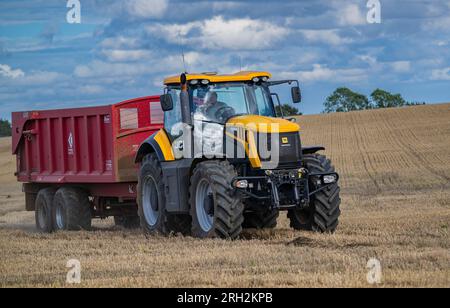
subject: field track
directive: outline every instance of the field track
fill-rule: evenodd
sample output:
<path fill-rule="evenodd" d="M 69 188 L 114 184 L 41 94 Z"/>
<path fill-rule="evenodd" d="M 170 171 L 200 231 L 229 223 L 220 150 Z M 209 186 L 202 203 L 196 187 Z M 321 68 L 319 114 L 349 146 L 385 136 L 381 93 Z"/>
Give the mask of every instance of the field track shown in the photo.
<path fill-rule="evenodd" d="M 218 240 L 200 240 L 180 237 L 164 238 L 156 237 L 147 239 L 138 231 L 127 231 L 113 226 L 110 220 L 95 223 L 95 232 L 39 234 L 34 230 L 34 213 L 24 212 L 24 202 L 20 187 L 13 176 L 15 164 L 10 152 L 10 138 L 0 138 L 0 287 L 25 286 L 52 287 L 65 285 L 67 259 L 78 258 L 82 265 L 82 287 L 346 287 L 372 287 L 367 281 L 367 261 L 371 258 L 379 259 L 382 266 L 382 287 L 450 287 L 450 103 L 397 109 L 368 111 L 343 114 L 304 116 L 298 119 L 303 131 L 303 144 L 308 145 L 324 144 L 327 148 L 326 154 L 331 157 L 342 177 L 342 216 L 339 229 L 333 236 L 290 231 L 285 215 L 280 219 L 278 229 L 271 231 L 246 231 L 241 240 L 233 242 Z"/>

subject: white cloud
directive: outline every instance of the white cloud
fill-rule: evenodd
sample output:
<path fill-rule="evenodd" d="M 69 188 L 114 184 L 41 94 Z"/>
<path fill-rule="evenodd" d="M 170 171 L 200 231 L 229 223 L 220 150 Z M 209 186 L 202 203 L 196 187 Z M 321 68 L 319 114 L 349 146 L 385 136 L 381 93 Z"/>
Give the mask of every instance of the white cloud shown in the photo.
<path fill-rule="evenodd" d="M 339 35 L 338 30 L 333 29 L 331 30 L 300 30 L 300 32 L 305 38 L 307 40 L 310 42 L 317 43 L 322 43 L 330 45 L 337 45 L 348 44 L 352 42 L 353 40 L 349 38 L 344 38 Z"/>
<path fill-rule="evenodd" d="M 242 6 L 242 4 L 237 2 L 231 1 L 214 1 L 212 4 L 212 9 L 215 11 L 223 11 L 237 8 Z"/>
<path fill-rule="evenodd" d="M 444 47 L 448 45 L 449 43 L 449 41 L 445 40 L 439 40 L 432 42 L 439 47 Z"/>
<path fill-rule="evenodd" d="M 448 67 L 446 68 L 440 69 L 436 69 L 432 70 L 431 77 L 432 80 L 438 80 L 450 81 L 450 67 Z"/>
<path fill-rule="evenodd" d="M 407 73 L 411 71 L 411 61 L 405 61 L 383 62 L 379 62 L 377 58 L 371 55 L 360 55 L 355 58 L 368 64 L 370 68 L 370 71 L 372 74 L 377 73 L 389 71 L 400 74 Z"/>
<path fill-rule="evenodd" d="M 313 69 L 309 71 L 291 72 L 284 72 L 280 74 L 280 78 L 287 78 L 298 79 L 302 82 L 309 82 L 330 81 L 339 83 L 340 82 L 359 82 L 367 79 L 368 78 L 366 70 L 355 68 L 357 69 L 336 69 L 334 70 L 322 65 L 318 64 L 314 64 Z"/>
<path fill-rule="evenodd" d="M 368 64 L 372 67 L 374 67 L 378 65 L 378 61 L 376 57 L 369 55 L 361 55 L 356 58 Z"/>
<path fill-rule="evenodd" d="M 114 62 L 125 62 L 136 61 L 146 59 L 148 59 L 152 54 L 150 51 L 146 50 L 133 50 L 111 49 L 105 49 L 107 50 L 102 50 L 102 53 L 106 56 L 109 61 Z"/>
<path fill-rule="evenodd" d="M 164 15 L 167 10 L 168 6 L 168 0 L 128 0 L 125 4 L 125 8 L 130 15 L 134 17 L 141 18 L 160 18 Z"/>
<path fill-rule="evenodd" d="M 87 86 L 83 86 L 80 88 L 80 92 L 84 94 L 99 94 L 105 92 L 105 90 L 102 86 L 96 85 L 85 85 Z"/>
<path fill-rule="evenodd" d="M 124 47 L 130 48 L 134 48 L 138 46 L 140 41 L 136 38 L 120 36 L 116 36 L 118 37 L 113 37 L 104 39 L 100 44 L 101 47 L 107 49 L 126 48 Z"/>
<path fill-rule="evenodd" d="M 143 64 L 137 63 L 130 64 L 128 63 L 111 63 L 97 60 L 87 65 L 80 65 L 75 68 L 74 73 L 76 77 L 85 78 L 97 77 L 102 78 L 110 78 L 114 77 L 123 79 L 123 78 L 131 76 L 138 76 L 145 73 L 149 71 L 149 68 L 142 65 Z"/>
<path fill-rule="evenodd" d="M 162 24 L 148 27 L 147 29 L 151 34 L 159 36 L 167 40 L 171 43 L 180 43 L 180 34 L 183 38 L 183 43 L 206 49 L 218 49 L 247 50 L 271 48 L 279 41 L 286 37 L 289 33 L 288 29 L 269 22 L 247 18 L 226 20 L 220 15 L 208 20 L 188 23 L 183 25 L 177 24 L 168 25 Z"/>
<path fill-rule="evenodd" d="M 58 80 L 64 79 L 64 75 L 56 72 L 42 71 L 31 71 L 26 73 L 20 69 L 13 69 L 7 65 L 0 64 L 0 76 L 6 77 L 8 79 L 4 83 L 9 85 L 20 86 L 38 86 L 51 84 Z"/>
<path fill-rule="evenodd" d="M 366 24 L 366 18 L 360 9 L 359 5 L 354 4 L 350 4 L 338 9 L 336 13 L 337 15 L 338 24 L 342 26 L 353 26 Z"/>
<path fill-rule="evenodd" d="M 448 29 L 450 29 L 450 15 L 446 17 L 436 18 L 430 19 L 424 23 L 423 27 L 425 31 L 443 31 L 444 33 L 448 32 Z"/>
<path fill-rule="evenodd" d="M 391 63 L 391 66 L 395 73 L 406 73 L 410 71 L 411 69 L 411 62 L 409 61 L 397 61 Z"/>
<path fill-rule="evenodd" d="M 25 85 L 46 85 L 51 84 L 58 80 L 61 80 L 65 76 L 61 74 L 56 72 L 42 71 L 32 71 L 32 72 L 28 74 L 23 78 L 20 79 L 21 83 Z"/>
<path fill-rule="evenodd" d="M 0 75 L 4 76 L 5 77 L 14 79 L 25 76 L 25 74 L 22 70 L 18 69 L 12 69 L 10 66 L 6 65 L 0 64 Z"/>

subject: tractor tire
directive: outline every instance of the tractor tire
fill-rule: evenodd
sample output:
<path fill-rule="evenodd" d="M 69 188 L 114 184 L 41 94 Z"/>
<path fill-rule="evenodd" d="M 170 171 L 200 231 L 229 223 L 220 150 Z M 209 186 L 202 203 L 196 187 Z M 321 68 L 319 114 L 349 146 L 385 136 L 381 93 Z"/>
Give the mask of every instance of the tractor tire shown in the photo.
<path fill-rule="evenodd" d="M 232 181 L 237 175 L 235 168 L 228 161 L 206 161 L 197 165 L 192 175 L 190 183 L 190 208 L 192 220 L 192 236 L 199 238 L 220 238 L 233 240 L 238 238 L 242 231 L 242 225 L 244 221 L 244 206 L 240 197 L 231 186 Z"/>
<path fill-rule="evenodd" d="M 35 216 L 36 226 L 39 232 L 46 233 L 52 233 L 54 229 L 52 215 L 53 201 L 55 194 L 56 189 L 52 188 L 46 188 L 39 191 L 36 198 L 35 203 Z"/>
<path fill-rule="evenodd" d="M 166 209 L 165 186 L 163 180 L 162 168 L 156 154 L 152 153 L 144 157 L 141 166 L 138 181 L 137 191 L 138 195 L 138 212 L 140 219 L 140 223 L 145 235 L 166 235 L 170 232 L 167 224 L 168 214 Z"/>
<path fill-rule="evenodd" d="M 114 219 L 115 225 L 127 229 L 136 229 L 140 228 L 140 220 L 139 216 L 115 216 Z"/>
<path fill-rule="evenodd" d="M 91 230 L 92 218 L 92 211 L 88 193 L 81 189 L 73 187 L 64 187 L 57 191 L 53 200 L 53 223 L 55 231 L 79 231 L 84 230 L 88 231 Z"/>
<path fill-rule="evenodd" d="M 245 221 L 244 219 L 243 229 L 272 229 L 276 228 L 277 224 L 277 220 L 279 216 L 279 211 L 273 210 L 266 210 L 268 211 L 251 212 L 245 213 L 244 215 Z"/>
<path fill-rule="evenodd" d="M 324 233 L 334 233 L 338 227 L 339 221 L 341 200 L 339 195 L 340 191 L 340 188 L 337 183 L 330 186 L 326 189 L 318 193 L 311 197 L 309 208 L 300 210 L 290 210 L 288 214 L 291 227 L 297 230 L 303 230 Z M 320 173 L 335 172 L 334 166 L 332 166 L 331 161 L 322 155 L 316 154 L 304 155 L 304 159 L 306 167 L 311 173 Z M 315 183 L 309 183 L 312 187 Z"/>

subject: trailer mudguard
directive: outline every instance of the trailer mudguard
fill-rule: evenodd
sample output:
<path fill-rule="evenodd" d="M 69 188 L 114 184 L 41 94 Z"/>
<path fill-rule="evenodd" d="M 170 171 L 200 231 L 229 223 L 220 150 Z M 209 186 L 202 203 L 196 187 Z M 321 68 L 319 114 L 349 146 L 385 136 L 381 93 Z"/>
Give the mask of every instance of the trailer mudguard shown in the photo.
<path fill-rule="evenodd" d="M 160 162 L 166 162 L 175 161 L 175 155 L 174 155 L 170 140 L 167 134 L 163 128 L 160 131 L 152 135 L 142 143 L 136 155 L 135 162 L 138 163 L 142 162 L 143 158 L 147 155 L 155 152 Z"/>

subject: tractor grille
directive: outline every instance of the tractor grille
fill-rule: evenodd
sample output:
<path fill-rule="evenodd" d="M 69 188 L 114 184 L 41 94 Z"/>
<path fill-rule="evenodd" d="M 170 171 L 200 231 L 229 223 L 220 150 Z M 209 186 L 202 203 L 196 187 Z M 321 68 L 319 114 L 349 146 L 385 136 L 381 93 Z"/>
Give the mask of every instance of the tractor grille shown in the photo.
<path fill-rule="evenodd" d="M 258 147 L 258 152 L 260 156 L 262 162 L 274 162 L 276 161 L 273 156 L 276 155 L 276 151 L 271 150 L 273 145 L 277 145 L 279 150 L 279 160 L 278 169 L 296 168 L 296 167 L 300 166 L 301 154 L 301 146 L 300 137 L 298 132 L 291 133 L 271 134 L 259 133 L 257 137 Z M 279 138 L 278 142 L 274 142 L 272 146 L 272 139 L 275 135 L 278 139 Z"/>

